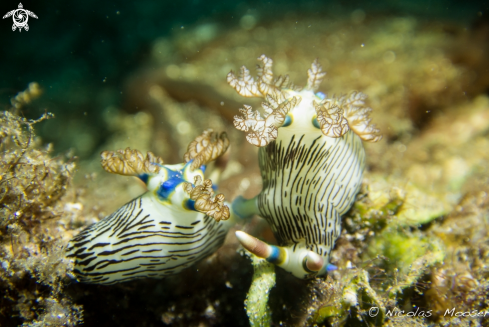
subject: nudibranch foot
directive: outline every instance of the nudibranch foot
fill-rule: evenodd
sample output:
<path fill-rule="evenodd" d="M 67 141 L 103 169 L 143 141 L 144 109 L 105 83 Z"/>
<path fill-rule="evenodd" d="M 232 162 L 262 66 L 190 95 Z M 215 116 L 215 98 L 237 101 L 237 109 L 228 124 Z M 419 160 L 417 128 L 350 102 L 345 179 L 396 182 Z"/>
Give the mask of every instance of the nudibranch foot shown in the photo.
<path fill-rule="evenodd" d="M 244 248 L 255 255 L 268 261 L 278 266 L 299 278 L 308 278 L 325 274 L 328 270 L 328 263 L 325 258 L 312 251 L 307 249 L 304 241 L 288 246 L 280 246 L 270 245 L 242 231 L 236 231 L 236 236 Z"/>

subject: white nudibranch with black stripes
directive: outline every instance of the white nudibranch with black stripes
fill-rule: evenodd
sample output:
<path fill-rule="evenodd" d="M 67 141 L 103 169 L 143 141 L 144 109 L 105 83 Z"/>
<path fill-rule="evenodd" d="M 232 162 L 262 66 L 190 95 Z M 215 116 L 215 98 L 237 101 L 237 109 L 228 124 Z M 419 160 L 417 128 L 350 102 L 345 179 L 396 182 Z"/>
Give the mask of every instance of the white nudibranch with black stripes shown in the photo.
<path fill-rule="evenodd" d="M 259 147 L 259 164 L 263 181 L 263 189 L 259 195 L 249 200 L 239 197 L 233 202 L 232 209 L 239 217 L 248 217 L 257 214 L 268 221 L 280 246 L 269 245 L 241 231 L 235 232 L 238 239 L 247 250 L 279 266 L 300 278 L 324 274 L 335 267 L 329 264 L 329 255 L 341 231 L 341 216 L 349 210 L 361 185 L 366 160 L 362 140 L 372 142 L 380 140 L 379 130 L 370 124 L 369 114 L 371 110 L 365 104 L 366 95 L 355 91 L 349 95 L 329 98 L 322 93 L 315 93 L 326 73 L 322 71 L 321 66 L 316 59 L 308 71 L 308 85 L 302 89 L 290 84 L 288 76 L 273 78 L 271 59 L 263 55 L 257 59 L 262 62 L 263 67 L 259 66 L 256 80 L 250 76 L 249 70 L 243 66 L 239 78 L 231 71 L 227 77 L 228 83 L 243 97 L 262 97 L 267 101 L 262 104 L 265 111 L 265 118 L 246 104 L 240 111 L 244 116 L 236 116 L 234 123 L 237 128 L 248 133 L 246 137 L 249 143 Z"/>
<path fill-rule="evenodd" d="M 128 149 L 112 152 L 106 151 L 102 153 L 102 165 L 107 172 L 139 177 L 147 186 L 148 192 L 126 204 L 112 214 L 87 228 L 71 240 L 67 247 L 67 256 L 75 260 L 74 273 L 80 282 L 110 284 L 146 277 L 162 277 L 177 273 L 213 253 L 221 246 L 229 228 L 233 225 L 233 218 L 228 206 L 224 205 L 224 197 L 221 193 L 213 197 L 212 181 L 204 179 L 205 164 L 222 155 L 230 145 L 225 132 L 218 135 L 211 130 L 207 130 L 190 144 L 183 163 L 174 165 L 163 165 L 163 160 L 149 152 L 145 158 L 140 151 Z"/>

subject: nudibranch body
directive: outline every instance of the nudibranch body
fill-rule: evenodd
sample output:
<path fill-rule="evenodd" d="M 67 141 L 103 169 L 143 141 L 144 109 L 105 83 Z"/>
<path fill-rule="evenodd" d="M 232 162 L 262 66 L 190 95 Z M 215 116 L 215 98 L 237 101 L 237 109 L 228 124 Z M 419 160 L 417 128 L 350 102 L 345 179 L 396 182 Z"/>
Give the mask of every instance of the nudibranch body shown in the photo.
<path fill-rule="evenodd" d="M 300 278 L 324 274 L 332 266 L 328 265 L 330 252 L 341 232 L 341 215 L 345 214 L 352 205 L 361 185 L 365 161 L 365 154 L 361 139 L 374 142 L 380 139 L 379 132 L 370 122 L 368 116 L 371 109 L 365 106 L 365 94 L 354 92 L 348 97 L 344 96 L 328 98 L 322 93 L 314 94 L 325 75 L 316 59 L 308 73 L 308 85 L 302 90 L 289 84 L 288 76 L 274 79 L 271 67 L 273 61 L 263 55 L 259 59 L 264 65 L 258 69 L 258 79 L 254 80 L 245 67 L 241 67 L 241 75 L 238 79 L 232 71 L 228 76 L 228 82 L 241 95 L 248 97 L 264 97 L 268 102 L 262 103 L 267 115 L 263 118 L 249 106 L 240 110 L 244 116 L 236 116 L 234 124 L 238 129 L 248 132 L 247 139 L 250 143 L 259 147 L 259 164 L 263 181 L 263 189 L 259 195 L 249 201 L 239 197 L 233 203 L 233 210 L 242 217 L 258 214 L 268 221 L 280 246 L 269 245 L 243 232 L 235 233 L 243 246 L 251 252 L 276 264 Z"/>
<path fill-rule="evenodd" d="M 145 159 L 139 151 L 127 149 L 123 151 L 102 153 L 102 165 L 109 172 L 136 176 L 146 183 L 148 192 L 126 204 L 109 216 L 87 228 L 69 242 L 67 249 L 67 256 L 73 258 L 75 262 L 74 272 L 80 282 L 111 284 L 144 277 L 160 277 L 177 273 L 213 253 L 221 246 L 229 228 L 233 225 L 233 218 L 226 205 L 222 193 L 213 197 L 212 181 L 204 179 L 205 164 L 225 152 L 229 143 L 224 133 L 218 138 L 211 131 L 207 131 L 191 143 L 185 158 L 186 163 L 174 165 L 164 165 L 162 160 L 149 152 Z"/>

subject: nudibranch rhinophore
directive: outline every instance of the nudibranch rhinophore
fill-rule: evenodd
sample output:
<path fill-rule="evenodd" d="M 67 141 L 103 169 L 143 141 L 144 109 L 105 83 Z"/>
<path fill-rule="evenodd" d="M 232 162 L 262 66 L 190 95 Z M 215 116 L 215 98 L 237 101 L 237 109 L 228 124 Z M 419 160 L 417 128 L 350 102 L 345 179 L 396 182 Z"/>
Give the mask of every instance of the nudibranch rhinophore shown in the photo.
<path fill-rule="evenodd" d="M 190 144 L 184 158 L 185 163 L 173 165 L 164 165 L 162 159 L 149 152 L 145 158 L 140 151 L 128 149 L 112 152 L 106 151 L 101 154 L 103 167 L 107 172 L 139 177 L 147 186 L 148 192 L 126 204 L 115 212 L 84 230 L 70 241 L 67 247 L 67 256 L 75 260 L 74 273 L 79 281 L 88 283 L 111 284 L 146 277 L 162 277 L 177 273 L 213 253 L 221 246 L 229 228 L 233 225 L 233 217 L 224 201 L 224 197 L 221 193 L 213 197 L 212 181 L 204 179 L 204 171 L 207 163 L 221 156 L 228 148 L 229 142 L 225 133 L 218 135 L 211 130 L 207 130 Z"/>
<path fill-rule="evenodd" d="M 258 68 L 257 80 L 250 76 L 249 70 L 243 65 L 239 79 L 231 70 L 226 81 L 243 97 L 262 97 L 267 101 L 262 104 L 265 111 L 264 117 L 247 105 L 240 111 L 244 116 L 236 116 L 234 122 L 236 128 L 247 133 L 248 142 L 259 147 L 259 164 L 263 181 L 263 188 L 260 194 L 249 200 L 239 197 L 232 203 L 232 209 L 240 218 L 257 214 L 268 221 L 280 246 L 269 245 L 241 231 L 235 232 L 238 239 L 247 250 L 279 266 L 300 278 L 324 274 L 335 266 L 329 265 L 329 255 L 341 231 L 341 216 L 349 210 L 360 188 L 365 164 L 365 155 L 362 140 L 372 142 L 380 140 L 379 130 L 370 124 L 369 114 L 371 110 L 365 104 L 366 95 L 355 91 L 349 95 L 329 98 L 322 93 L 315 93 L 325 75 L 316 59 L 308 71 L 307 85 L 302 89 L 292 85 L 288 76 L 273 78 L 271 59 L 263 55 L 257 59 L 264 65 Z"/>

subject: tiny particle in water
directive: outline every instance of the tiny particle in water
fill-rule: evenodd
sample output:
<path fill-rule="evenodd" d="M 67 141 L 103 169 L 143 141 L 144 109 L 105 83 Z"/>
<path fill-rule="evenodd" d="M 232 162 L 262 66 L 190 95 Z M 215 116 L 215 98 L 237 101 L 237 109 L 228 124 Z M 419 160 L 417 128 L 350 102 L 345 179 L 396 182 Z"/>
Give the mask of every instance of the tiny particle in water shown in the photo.
<path fill-rule="evenodd" d="M 179 121 L 181 122 L 177 123 L 176 128 L 179 134 L 184 135 L 189 133 L 191 129 L 191 125 L 186 121 Z"/>
<path fill-rule="evenodd" d="M 356 9 L 358 10 L 354 10 L 351 14 L 351 19 L 354 24 L 360 24 L 364 21 L 366 16 L 365 12 L 361 9 Z"/>
<path fill-rule="evenodd" d="M 386 51 L 383 55 L 383 60 L 385 64 L 390 64 L 394 62 L 396 58 L 396 56 L 395 52 L 391 51 Z"/>
<path fill-rule="evenodd" d="M 363 43 L 362 42 L 361 47 L 365 47 L 365 44 Z"/>
<path fill-rule="evenodd" d="M 256 26 L 257 20 L 253 15 L 247 14 L 248 15 L 244 15 L 240 20 L 240 26 L 245 30 L 249 30 L 254 29 L 252 28 Z"/>
<path fill-rule="evenodd" d="M 406 151 L 407 147 L 403 144 L 399 144 L 397 147 L 398 151 L 402 153 Z"/>
<path fill-rule="evenodd" d="M 222 100 L 220 103 L 221 106 L 224 106 L 224 102 Z"/>

